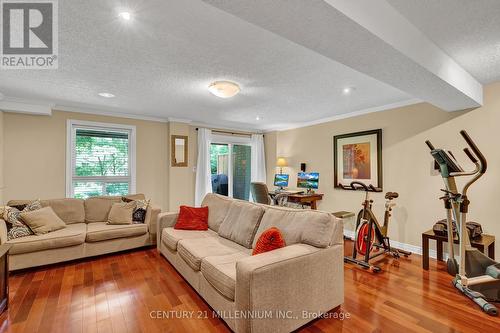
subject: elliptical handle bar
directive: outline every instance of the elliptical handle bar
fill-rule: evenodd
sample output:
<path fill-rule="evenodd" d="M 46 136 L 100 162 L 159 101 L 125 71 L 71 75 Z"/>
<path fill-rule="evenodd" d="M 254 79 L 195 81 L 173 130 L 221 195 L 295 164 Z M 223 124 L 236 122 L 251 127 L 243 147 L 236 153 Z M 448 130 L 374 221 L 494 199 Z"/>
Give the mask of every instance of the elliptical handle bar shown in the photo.
<path fill-rule="evenodd" d="M 431 151 L 435 149 L 435 148 L 432 143 L 428 140 L 425 141 L 425 142 Z"/>
<path fill-rule="evenodd" d="M 461 130 L 460 133 L 474 154 L 479 160 L 480 168 L 479 173 L 483 174 L 486 172 L 487 168 L 487 162 L 484 156 L 465 130 Z M 469 157 L 475 164 L 474 159 L 469 156 L 470 150 L 468 154 L 466 151 L 466 153 Z"/>
<path fill-rule="evenodd" d="M 463 150 L 464 152 L 475 165 L 478 161 L 474 155 L 472 154 L 468 148 L 464 148 Z"/>

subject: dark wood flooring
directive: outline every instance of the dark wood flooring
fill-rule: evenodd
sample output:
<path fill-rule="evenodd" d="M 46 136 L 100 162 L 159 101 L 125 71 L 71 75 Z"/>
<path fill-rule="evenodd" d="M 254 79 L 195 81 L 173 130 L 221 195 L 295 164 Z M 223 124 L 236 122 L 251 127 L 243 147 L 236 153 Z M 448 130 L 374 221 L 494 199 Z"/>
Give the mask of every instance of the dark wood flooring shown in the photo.
<path fill-rule="evenodd" d="M 211 314 L 211 309 L 154 248 L 150 248 L 24 271 L 12 275 L 10 279 L 10 309 L 0 317 L 0 332 L 206 332 L 229 332 L 222 321 L 209 315 L 205 318 L 151 319 L 150 312 L 157 310 L 172 310 Z M 461 295 L 451 286 L 450 277 L 443 271 L 444 265 L 432 260 L 429 272 L 421 270 L 421 256 L 413 255 L 407 259 L 379 259 L 385 272 L 374 274 L 350 265 L 345 265 L 345 302 L 338 311 L 349 317 L 343 320 L 332 318 L 316 320 L 303 328 L 305 332 L 500 332 L 500 318 L 493 318 L 483 313 L 470 301 Z M 350 242 L 346 246 L 346 252 L 350 252 Z"/>

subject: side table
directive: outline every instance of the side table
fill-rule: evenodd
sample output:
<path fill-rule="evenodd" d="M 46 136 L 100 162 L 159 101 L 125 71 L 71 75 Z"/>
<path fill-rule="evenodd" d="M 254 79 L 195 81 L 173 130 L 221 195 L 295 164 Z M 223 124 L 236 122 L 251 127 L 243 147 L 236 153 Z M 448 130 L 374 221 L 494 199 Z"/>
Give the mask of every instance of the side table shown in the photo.
<path fill-rule="evenodd" d="M 443 258 L 443 242 L 447 242 L 448 238 L 445 236 L 441 236 L 435 235 L 432 229 L 422 233 L 422 257 L 423 255 L 422 265 L 423 269 L 428 270 L 429 268 L 429 239 L 437 240 L 436 241 L 437 260 L 442 262 Z M 484 253 L 484 250 L 487 249 L 487 254 L 491 259 L 495 260 L 495 236 L 491 235 L 483 234 L 481 237 L 471 240 L 471 245 L 476 248 L 480 251 Z M 459 244 L 458 236 L 454 238 L 454 244 Z"/>

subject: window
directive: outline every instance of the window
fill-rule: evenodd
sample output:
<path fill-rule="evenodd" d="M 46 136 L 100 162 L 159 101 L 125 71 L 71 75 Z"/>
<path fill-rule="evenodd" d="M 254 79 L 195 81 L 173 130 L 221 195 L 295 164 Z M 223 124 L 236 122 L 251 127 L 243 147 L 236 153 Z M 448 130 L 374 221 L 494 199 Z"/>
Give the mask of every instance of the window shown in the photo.
<path fill-rule="evenodd" d="M 68 120 L 67 168 L 66 193 L 68 197 L 83 198 L 101 195 L 123 195 L 135 192 L 135 126 L 88 122 Z"/>
<path fill-rule="evenodd" d="M 212 186 L 212 192 L 231 197 L 244 200 L 249 200 L 250 193 L 251 171 L 251 149 L 249 139 L 245 138 L 233 138 L 221 136 L 214 136 L 213 143 L 211 144 L 210 149 L 211 180 Z"/>

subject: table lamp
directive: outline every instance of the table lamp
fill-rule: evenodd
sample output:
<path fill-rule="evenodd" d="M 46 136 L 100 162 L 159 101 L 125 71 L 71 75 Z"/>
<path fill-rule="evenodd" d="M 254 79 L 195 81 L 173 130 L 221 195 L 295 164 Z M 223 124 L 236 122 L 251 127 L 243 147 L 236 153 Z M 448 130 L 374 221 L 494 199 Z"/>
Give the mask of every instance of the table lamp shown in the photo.
<path fill-rule="evenodd" d="M 277 167 L 281 168 L 280 169 L 280 174 L 284 174 L 283 173 L 282 171 L 283 167 L 287 167 L 287 162 L 285 158 L 283 157 L 278 157 L 277 162 Z"/>

